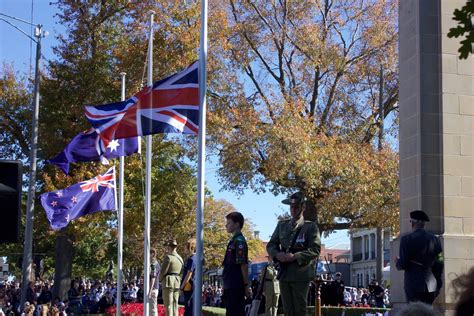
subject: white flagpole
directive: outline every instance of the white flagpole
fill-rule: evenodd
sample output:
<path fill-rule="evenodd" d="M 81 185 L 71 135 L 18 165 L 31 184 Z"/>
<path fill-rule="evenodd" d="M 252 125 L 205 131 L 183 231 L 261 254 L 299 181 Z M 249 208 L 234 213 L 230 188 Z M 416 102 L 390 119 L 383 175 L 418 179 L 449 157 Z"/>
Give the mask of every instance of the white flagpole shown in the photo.
<path fill-rule="evenodd" d="M 116 315 L 119 316 L 121 315 L 122 286 L 123 259 L 123 217 L 124 195 L 124 157 L 120 155 L 119 160 L 119 198 L 118 221 L 118 252 L 117 275 L 117 310 Z M 125 101 L 125 78 L 126 74 L 125 72 L 121 72 L 121 101 Z"/>
<path fill-rule="evenodd" d="M 201 315 L 202 307 L 202 302 L 203 250 L 203 241 L 204 203 L 205 196 L 204 192 L 205 174 L 205 146 L 206 124 L 206 74 L 207 52 L 207 0 L 201 0 L 201 24 L 200 43 L 199 66 L 199 89 L 200 101 L 198 147 L 198 174 L 197 178 L 198 182 L 197 211 L 196 216 L 196 265 L 193 299 L 193 315 Z"/>
<path fill-rule="evenodd" d="M 145 221 L 144 244 L 144 316 L 149 316 L 149 290 L 150 272 L 150 223 L 151 219 L 150 215 L 151 211 L 151 175 L 152 141 L 152 135 L 146 135 L 146 167 L 145 184 L 146 188 L 145 197 Z M 150 10 L 150 26 L 148 60 L 148 86 L 151 88 L 153 84 L 152 78 L 153 66 L 153 24 L 154 12 Z"/>

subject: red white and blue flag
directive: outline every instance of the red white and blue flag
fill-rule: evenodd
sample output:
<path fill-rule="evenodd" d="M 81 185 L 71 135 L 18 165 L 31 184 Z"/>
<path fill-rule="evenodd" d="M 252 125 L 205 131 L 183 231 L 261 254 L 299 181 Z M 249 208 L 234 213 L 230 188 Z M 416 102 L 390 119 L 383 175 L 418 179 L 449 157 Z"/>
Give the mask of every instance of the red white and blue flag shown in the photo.
<path fill-rule="evenodd" d="M 96 106 L 85 106 L 85 113 L 86 117 L 104 141 L 106 146 L 113 139 L 117 139 L 161 133 L 175 133 L 198 134 L 199 112 L 198 60 L 186 69 L 162 80 L 155 82 L 152 87 L 145 88 L 132 97 L 125 101 Z"/>
<path fill-rule="evenodd" d="M 89 180 L 78 183 L 64 189 L 45 193 L 40 196 L 40 200 L 51 226 L 55 231 L 68 225 L 70 221 L 89 214 L 101 211 L 112 210 L 116 210 L 117 206 L 115 184 L 115 168 L 111 167 L 108 171 Z"/>

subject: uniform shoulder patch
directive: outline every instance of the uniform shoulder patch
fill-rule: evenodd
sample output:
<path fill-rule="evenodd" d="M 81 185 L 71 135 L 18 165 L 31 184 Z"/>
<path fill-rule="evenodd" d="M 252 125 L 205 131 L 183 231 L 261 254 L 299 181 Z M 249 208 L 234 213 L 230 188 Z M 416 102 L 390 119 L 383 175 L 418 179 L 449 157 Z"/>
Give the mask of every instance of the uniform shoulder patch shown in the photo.
<path fill-rule="evenodd" d="M 240 236 L 236 236 L 235 241 L 238 242 L 245 242 L 246 240 L 244 236 L 242 235 L 238 235 Z"/>

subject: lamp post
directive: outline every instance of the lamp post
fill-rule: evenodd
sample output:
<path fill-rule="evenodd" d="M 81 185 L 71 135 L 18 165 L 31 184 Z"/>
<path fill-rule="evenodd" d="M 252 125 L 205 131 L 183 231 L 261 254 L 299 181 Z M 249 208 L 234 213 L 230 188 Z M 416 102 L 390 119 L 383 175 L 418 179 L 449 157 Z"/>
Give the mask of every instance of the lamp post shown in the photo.
<path fill-rule="evenodd" d="M 27 21 L 1 13 L 0 15 L 18 21 L 35 26 L 35 31 L 34 38 L 29 35 L 24 31 L 7 20 L 1 17 L 0 19 L 7 23 L 31 39 L 36 45 L 35 76 L 33 93 L 34 97 L 32 106 L 33 111 L 30 150 L 30 171 L 28 191 L 26 211 L 25 228 L 24 246 L 22 268 L 22 285 L 21 306 L 23 306 L 26 300 L 26 294 L 32 271 L 32 247 L 33 231 L 34 209 L 36 182 L 37 150 L 38 130 L 39 102 L 39 88 L 40 74 L 39 70 L 41 54 L 41 39 L 47 36 L 48 32 L 43 31 L 41 23 L 36 25 Z"/>

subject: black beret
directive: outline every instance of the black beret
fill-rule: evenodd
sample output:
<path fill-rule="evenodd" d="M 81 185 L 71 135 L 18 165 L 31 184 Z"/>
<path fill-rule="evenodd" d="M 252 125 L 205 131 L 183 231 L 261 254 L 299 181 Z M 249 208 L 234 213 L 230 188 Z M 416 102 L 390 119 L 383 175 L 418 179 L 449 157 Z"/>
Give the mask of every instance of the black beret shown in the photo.
<path fill-rule="evenodd" d="M 293 194 L 286 199 L 283 200 L 282 203 L 288 205 L 295 204 L 299 204 L 303 202 L 304 200 L 304 196 L 302 192 L 297 192 Z"/>
<path fill-rule="evenodd" d="M 428 215 L 424 212 L 421 210 L 416 210 L 411 212 L 410 213 L 410 218 L 415 220 L 419 220 L 423 221 L 428 222 L 430 221 Z"/>

